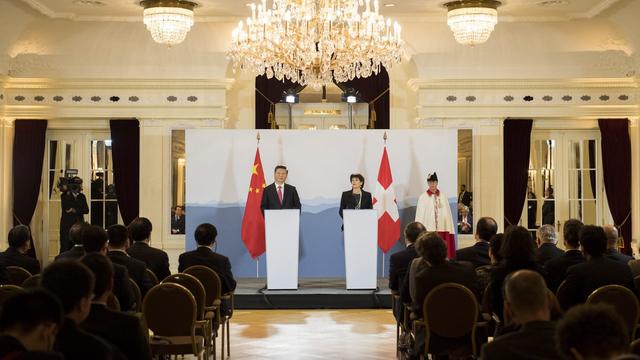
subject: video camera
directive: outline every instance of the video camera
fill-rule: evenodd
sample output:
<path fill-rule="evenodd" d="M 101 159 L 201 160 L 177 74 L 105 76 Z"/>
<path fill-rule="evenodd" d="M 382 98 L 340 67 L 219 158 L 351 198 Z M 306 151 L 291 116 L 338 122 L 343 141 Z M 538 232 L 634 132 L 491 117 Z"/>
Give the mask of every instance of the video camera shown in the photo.
<path fill-rule="evenodd" d="M 60 177 L 58 183 L 58 187 L 61 192 L 71 191 L 74 192 L 79 192 L 82 190 L 82 186 L 83 180 L 77 176 L 79 170 L 75 169 L 66 169 L 64 177 Z"/>

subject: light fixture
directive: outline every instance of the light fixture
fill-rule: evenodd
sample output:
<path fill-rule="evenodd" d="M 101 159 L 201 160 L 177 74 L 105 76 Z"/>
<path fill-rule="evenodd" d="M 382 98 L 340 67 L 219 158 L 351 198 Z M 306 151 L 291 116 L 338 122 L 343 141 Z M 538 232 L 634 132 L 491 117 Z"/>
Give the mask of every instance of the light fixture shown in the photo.
<path fill-rule="evenodd" d="M 294 89 L 290 89 L 283 93 L 283 101 L 288 104 L 294 104 L 299 102 L 299 95 Z"/>
<path fill-rule="evenodd" d="M 151 34 L 154 41 L 161 44 L 172 46 L 183 42 L 194 23 L 194 8 L 198 5 L 195 2 L 183 0 L 144 0 L 139 3 L 144 8 L 143 15 L 144 23 Z"/>
<path fill-rule="evenodd" d="M 263 75 L 280 80 L 287 79 L 302 85 L 311 85 L 314 89 L 318 89 L 335 81 L 339 83 L 357 78 L 365 78 L 380 72 L 383 65 L 386 69 L 401 61 L 403 54 L 403 42 L 401 38 L 401 26 L 379 15 L 379 0 L 271 0 L 268 5 L 266 0 L 262 0 L 257 4 L 251 4 L 251 16 L 240 22 L 232 34 L 232 44 L 228 56 L 234 63 L 234 69 L 241 68 L 258 76 Z"/>
<path fill-rule="evenodd" d="M 460 44 L 472 46 L 486 42 L 489 38 L 498 20 L 497 8 L 503 4 L 499 1 L 491 0 L 460 0 L 445 3 L 444 5 L 448 10 L 448 18 L 447 22 L 450 28 L 453 32 L 456 40 Z"/>
<path fill-rule="evenodd" d="M 359 98 L 360 98 L 360 93 L 354 89 L 352 88 L 347 88 L 342 94 L 341 99 L 343 102 L 347 102 L 348 104 L 352 104 L 357 103 Z"/>

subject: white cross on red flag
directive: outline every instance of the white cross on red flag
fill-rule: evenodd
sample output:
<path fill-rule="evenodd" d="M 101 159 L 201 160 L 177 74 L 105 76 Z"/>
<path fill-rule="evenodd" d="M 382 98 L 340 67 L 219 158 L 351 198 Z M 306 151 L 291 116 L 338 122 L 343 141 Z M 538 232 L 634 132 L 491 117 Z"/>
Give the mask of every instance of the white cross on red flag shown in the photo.
<path fill-rule="evenodd" d="M 400 224 L 399 213 L 394 189 L 393 188 L 393 179 L 386 146 L 385 146 L 380 165 L 375 192 L 373 200 L 373 208 L 378 212 L 378 245 L 386 254 L 400 238 Z"/>

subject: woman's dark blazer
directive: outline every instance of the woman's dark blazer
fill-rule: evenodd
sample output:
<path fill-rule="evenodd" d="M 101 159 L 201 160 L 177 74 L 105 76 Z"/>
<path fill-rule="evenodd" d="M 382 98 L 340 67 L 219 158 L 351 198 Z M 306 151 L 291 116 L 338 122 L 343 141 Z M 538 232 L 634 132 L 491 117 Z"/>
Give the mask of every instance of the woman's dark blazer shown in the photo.
<path fill-rule="evenodd" d="M 354 203 L 352 194 L 352 190 L 349 190 L 342 193 L 339 212 L 340 217 L 343 217 L 343 209 L 355 209 L 356 204 Z M 372 209 L 372 198 L 371 193 L 366 191 L 362 190 L 362 196 L 360 209 Z"/>

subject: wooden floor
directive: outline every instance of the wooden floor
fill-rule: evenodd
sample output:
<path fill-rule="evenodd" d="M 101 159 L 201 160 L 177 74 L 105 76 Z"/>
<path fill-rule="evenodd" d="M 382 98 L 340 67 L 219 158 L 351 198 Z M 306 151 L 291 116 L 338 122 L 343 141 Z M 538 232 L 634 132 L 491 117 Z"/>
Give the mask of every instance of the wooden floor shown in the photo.
<path fill-rule="evenodd" d="M 395 323 L 391 310 L 245 310 L 235 312 L 231 324 L 231 359 L 383 359 L 395 359 Z M 220 359 L 220 343 L 218 342 L 218 359 Z"/>

